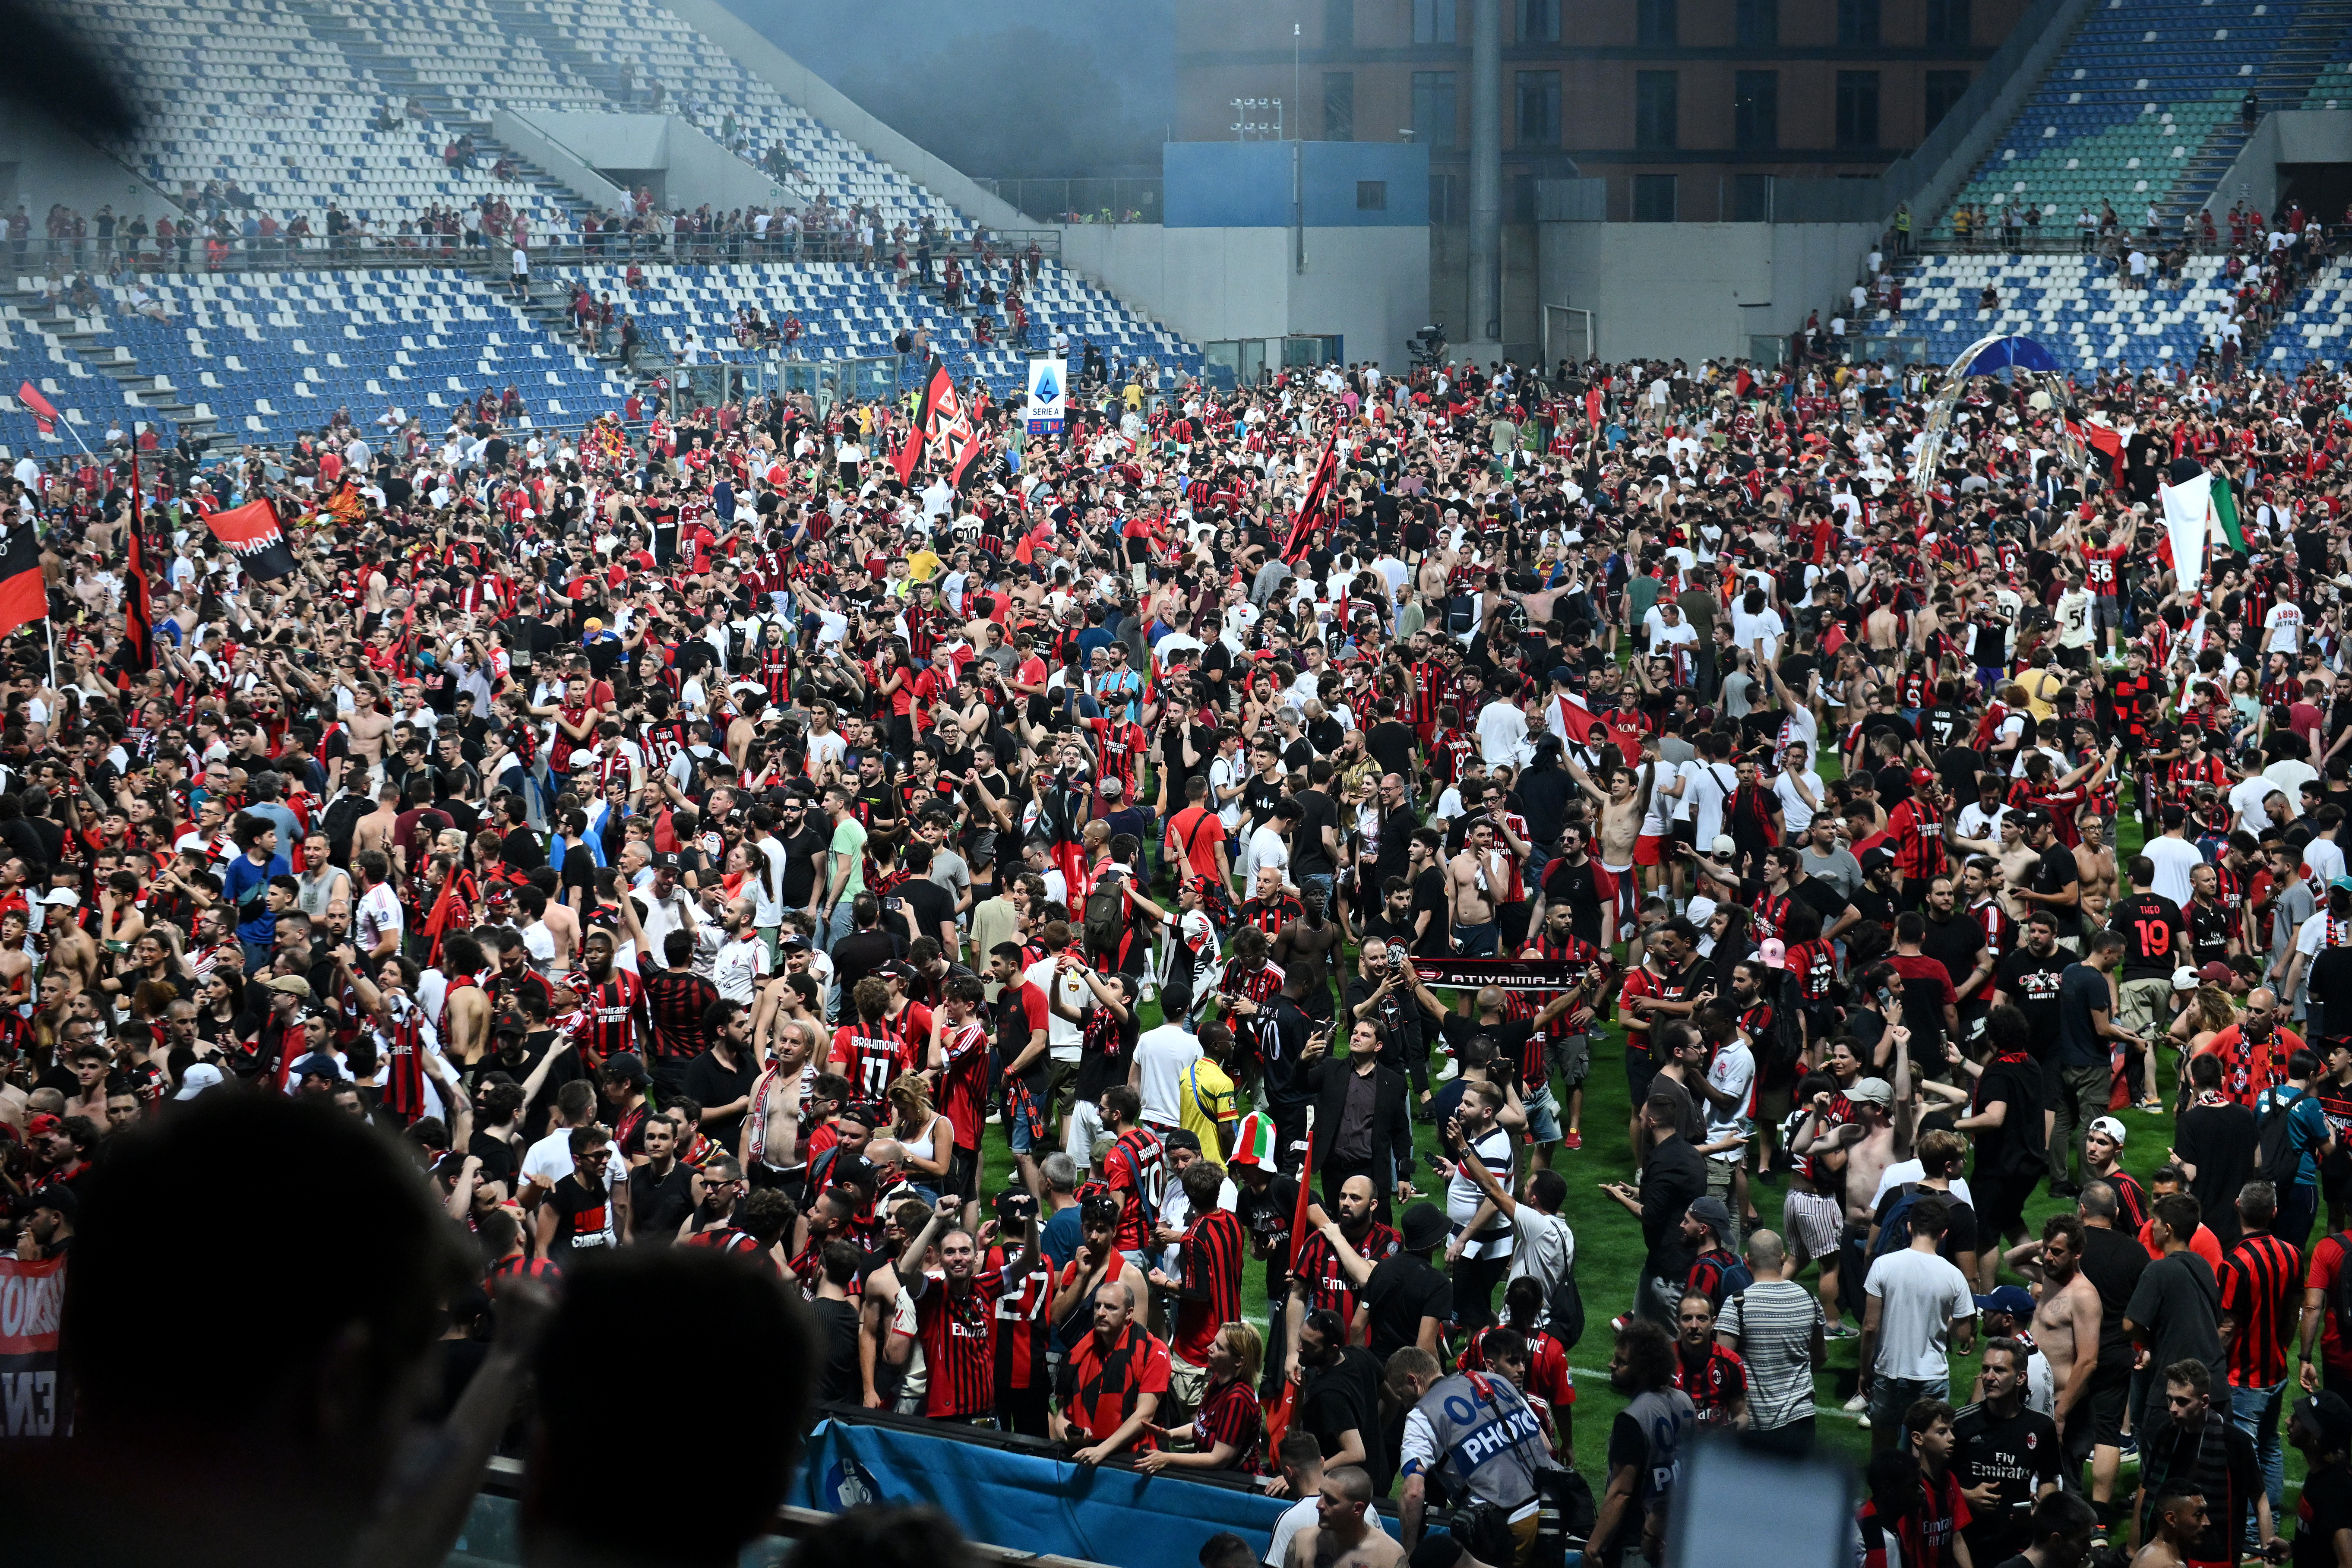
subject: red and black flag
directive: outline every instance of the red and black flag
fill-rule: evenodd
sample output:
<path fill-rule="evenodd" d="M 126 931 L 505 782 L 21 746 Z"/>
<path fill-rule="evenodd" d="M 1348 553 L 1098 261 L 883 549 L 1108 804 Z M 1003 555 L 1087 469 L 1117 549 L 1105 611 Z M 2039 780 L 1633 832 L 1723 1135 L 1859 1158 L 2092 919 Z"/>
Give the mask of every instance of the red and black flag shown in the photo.
<path fill-rule="evenodd" d="M 54 405 L 27 380 L 21 384 L 17 394 L 17 401 L 34 416 L 39 434 L 47 437 L 55 438 L 57 423 L 62 417 Z"/>
<path fill-rule="evenodd" d="M 126 531 L 126 584 L 123 601 L 124 632 L 116 666 L 128 674 L 142 674 L 153 668 L 153 631 L 152 618 L 152 591 L 145 560 L 146 545 L 134 504 L 132 526 Z"/>
<path fill-rule="evenodd" d="M 266 497 L 209 518 L 207 525 L 214 535 L 231 546 L 247 574 L 266 581 L 289 575 L 296 570 L 296 561 L 281 530 L 274 505 Z"/>
<path fill-rule="evenodd" d="M 1281 553 L 1286 562 L 1295 562 L 1305 551 L 1305 542 L 1315 522 L 1329 500 L 1336 469 L 1336 445 L 1337 428 L 1336 424 Z"/>
<path fill-rule="evenodd" d="M 891 460 L 903 486 L 911 486 L 912 473 L 925 446 L 931 418 L 935 394 L 944 384 L 952 389 L 943 369 L 935 367 L 933 375 L 926 384 L 908 428 L 906 438 Z"/>
<path fill-rule="evenodd" d="M 5 637 L 26 625 L 45 619 L 48 613 L 47 585 L 42 570 L 40 546 L 32 525 L 27 522 L 6 530 L 5 539 L 0 539 L 0 637 Z"/>

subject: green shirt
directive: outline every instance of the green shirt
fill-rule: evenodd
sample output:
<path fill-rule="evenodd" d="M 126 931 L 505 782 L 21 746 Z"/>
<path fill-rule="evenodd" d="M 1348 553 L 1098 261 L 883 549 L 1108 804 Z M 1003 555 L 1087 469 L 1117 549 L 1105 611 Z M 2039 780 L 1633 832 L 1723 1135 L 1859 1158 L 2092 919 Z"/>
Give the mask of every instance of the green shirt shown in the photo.
<path fill-rule="evenodd" d="M 863 877 L 863 857 L 868 835 L 865 826 L 853 818 L 845 817 L 835 827 L 829 847 L 830 853 L 838 859 L 845 857 L 848 869 L 845 879 L 842 882 L 839 897 L 844 902 L 866 890 Z M 825 882 L 820 889 L 820 908 L 824 903 L 832 884 L 833 870 L 829 866 L 824 872 Z"/>
<path fill-rule="evenodd" d="M 1655 576 L 1643 574 L 1631 577 L 1624 591 L 1628 626 L 1638 630 L 1643 625 L 1648 612 L 1660 598 L 1664 583 Z"/>

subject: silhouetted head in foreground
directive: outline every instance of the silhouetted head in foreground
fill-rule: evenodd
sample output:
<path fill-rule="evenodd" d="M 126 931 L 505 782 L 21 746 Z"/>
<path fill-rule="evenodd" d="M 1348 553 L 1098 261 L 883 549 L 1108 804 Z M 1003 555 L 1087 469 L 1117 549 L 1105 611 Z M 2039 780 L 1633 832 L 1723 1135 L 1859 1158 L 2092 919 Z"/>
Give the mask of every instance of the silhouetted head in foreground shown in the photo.
<path fill-rule="evenodd" d="M 815 1346 L 802 1307 L 788 1296 L 772 1267 L 709 1249 L 634 1249 L 589 1258 L 567 1275 L 562 1303 L 536 1356 L 537 1415 L 528 1462 L 521 1526 L 526 1561 L 535 1568 L 572 1568 L 602 1563 L 635 1568 L 732 1568 L 743 1545 L 766 1531 L 788 1485 L 811 1393 Z M 690 1441 L 646 1447 L 630 1458 L 628 1487 L 635 1495 L 693 1499 L 693 1507 L 678 1510 L 615 1507 L 611 1457 L 613 1371 L 636 1354 L 651 1324 L 687 1329 L 697 1364 L 718 1372 L 724 1396 L 700 1403 Z"/>

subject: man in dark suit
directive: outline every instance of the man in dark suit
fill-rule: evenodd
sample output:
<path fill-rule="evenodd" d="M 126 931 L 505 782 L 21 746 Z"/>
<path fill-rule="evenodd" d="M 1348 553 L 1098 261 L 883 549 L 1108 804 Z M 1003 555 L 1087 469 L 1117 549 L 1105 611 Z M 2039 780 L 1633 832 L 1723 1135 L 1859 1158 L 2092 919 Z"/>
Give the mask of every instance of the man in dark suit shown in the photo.
<path fill-rule="evenodd" d="M 1327 1206 L 1336 1209 L 1339 1187 L 1349 1176 L 1368 1175 L 1377 1195 L 1379 1219 L 1389 1224 L 1393 1196 L 1415 1196 L 1409 1184 L 1413 1144 L 1405 1077 L 1380 1063 L 1381 1034 L 1376 1023 L 1360 1020 L 1350 1027 L 1345 1061 L 1334 1060 L 1328 1056 L 1328 1036 L 1318 1036 L 1307 1047 L 1309 1082 L 1317 1096 L 1315 1159 Z"/>

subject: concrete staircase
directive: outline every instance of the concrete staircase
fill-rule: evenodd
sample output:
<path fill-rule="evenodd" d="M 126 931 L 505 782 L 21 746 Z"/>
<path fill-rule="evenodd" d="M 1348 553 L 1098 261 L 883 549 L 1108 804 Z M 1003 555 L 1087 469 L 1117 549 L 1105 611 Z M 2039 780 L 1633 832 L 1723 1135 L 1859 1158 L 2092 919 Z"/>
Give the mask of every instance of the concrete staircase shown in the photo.
<path fill-rule="evenodd" d="M 38 333 L 49 345 L 70 354 L 91 371 L 119 383 L 128 402 L 158 420 L 169 422 L 174 429 L 193 433 L 200 446 L 211 443 L 219 423 L 206 404 L 194 399 L 163 375 L 142 370 L 131 348 L 110 341 L 111 335 L 102 317 L 76 317 L 63 304 L 16 311 L 16 318 L 25 329 Z"/>

